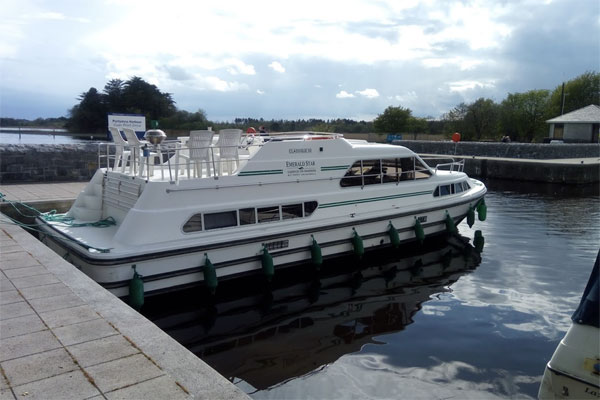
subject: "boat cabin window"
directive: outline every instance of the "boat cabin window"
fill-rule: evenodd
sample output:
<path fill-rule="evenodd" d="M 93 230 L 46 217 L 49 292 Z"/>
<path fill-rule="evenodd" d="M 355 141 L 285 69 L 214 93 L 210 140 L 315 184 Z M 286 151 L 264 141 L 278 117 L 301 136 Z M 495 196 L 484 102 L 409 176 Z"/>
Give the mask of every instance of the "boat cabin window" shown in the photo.
<path fill-rule="evenodd" d="M 183 227 L 183 231 L 187 233 L 192 232 L 201 231 L 202 229 L 202 215 L 200 214 L 195 214 L 185 223 Z"/>
<path fill-rule="evenodd" d="M 194 214 L 183 226 L 183 232 L 189 233 L 228 227 L 251 225 L 251 224 L 309 217 L 318 207 L 318 202 L 314 201 L 309 201 L 301 203 L 254 208 L 246 208 L 235 210 L 221 212 L 198 214 Z"/>
<path fill-rule="evenodd" d="M 360 160 L 355 162 L 350 168 L 340 182 L 341 187 L 358 186 L 386 183 L 399 183 L 400 181 L 420 179 L 425 179 L 431 177 L 431 172 L 421 161 L 414 157 L 403 157 L 378 160 Z"/>
<path fill-rule="evenodd" d="M 435 197 L 444 196 L 452 194 L 457 194 L 470 189 L 469 184 L 465 181 L 463 181 L 458 183 L 438 186 L 434 191 L 433 196 Z"/>
<path fill-rule="evenodd" d="M 280 221 L 280 210 L 279 206 L 272 206 L 270 207 L 257 208 L 258 221 L 259 223 L 275 221 Z"/>
<path fill-rule="evenodd" d="M 315 201 L 311 201 L 309 202 L 305 202 L 304 205 L 304 216 L 307 217 L 311 215 L 317 207 L 318 205 L 319 204 Z"/>
<path fill-rule="evenodd" d="M 302 203 L 298 203 L 300 204 L 287 205 L 283 205 L 282 208 L 282 217 L 284 220 L 287 219 L 299 218 L 303 217 L 303 207 Z"/>
<path fill-rule="evenodd" d="M 252 224 L 256 223 L 256 212 L 255 208 L 247 208 L 243 209 L 239 209 L 239 217 L 240 225 L 245 225 Z"/>
<path fill-rule="evenodd" d="M 220 228 L 233 226 L 237 226 L 237 211 L 233 210 L 235 211 L 230 211 L 214 213 L 204 213 L 204 219 L 205 229 L 207 230 Z"/>

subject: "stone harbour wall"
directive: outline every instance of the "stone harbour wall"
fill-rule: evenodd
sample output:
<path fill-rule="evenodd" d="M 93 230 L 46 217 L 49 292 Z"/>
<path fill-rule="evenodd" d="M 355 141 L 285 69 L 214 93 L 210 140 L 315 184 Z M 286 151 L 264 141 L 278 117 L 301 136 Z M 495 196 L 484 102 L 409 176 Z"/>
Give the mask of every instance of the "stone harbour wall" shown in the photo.
<path fill-rule="evenodd" d="M 420 154 L 434 154 L 470 157 L 474 156 L 507 158 L 515 159 L 502 162 L 490 160 L 467 160 L 466 172 L 476 176 L 501 178 L 504 173 L 494 172 L 496 168 L 507 172 L 508 176 L 527 176 L 527 180 L 533 180 L 555 182 L 580 182 L 578 175 L 585 175 L 584 182 L 598 182 L 598 167 L 587 165 L 568 167 L 559 165 L 555 171 L 547 166 L 524 165 L 522 174 L 514 174 L 517 159 L 533 159 L 540 160 L 574 158 L 587 158 L 600 157 L 600 144 L 530 144 L 518 143 L 442 142 L 401 140 L 393 143 L 405 146 Z M 86 143 L 82 144 L 54 144 L 22 145 L 0 144 L 0 184 L 36 182 L 89 181 L 99 166 L 98 152 L 99 148 L 105 152 L 104 143 Z M 563 174 L 569 174 L 568 179 Z"/>
<path fill-rule="evenodd" d="M 489 142 L 460 142 L 456 143 L 449 141 L 423 141 L 397 140 L 392 143 L 399 145 L 404 146 L 414 151 L 419 154 L 435 154 L 465 156 L 474 156 L 541 160 L 548 159 L 579 158 L 585 158 L 600 157 L 600 144 L 596 143 L 578 144 L 573 144 L 513 143 Z"/>
<path fill-rule="evenodd" d="M 0 144 L 0 183 L 7 184 L 11 183 L 77 181 L 89 181 L 98 167 L 98 143 L 86 143 L 84 144 L 36 144 L 20 145 Z"/>

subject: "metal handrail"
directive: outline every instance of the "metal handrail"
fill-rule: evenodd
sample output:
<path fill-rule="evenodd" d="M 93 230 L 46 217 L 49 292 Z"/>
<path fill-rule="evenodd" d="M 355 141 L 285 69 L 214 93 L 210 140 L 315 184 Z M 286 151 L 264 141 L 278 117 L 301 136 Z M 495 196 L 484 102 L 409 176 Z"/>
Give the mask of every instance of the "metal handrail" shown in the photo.
<path fill-rule="evenodd" d="M 218 149 L 225 147 L 231 148 L 235 147 L 242 151 L 249 151 L 250 148 L 262 147 L 264 143 L 243 143 L 239 145 L 223 146 L 193 147 L 191 148 L 178 141 L 166 141 L 158 145 L 148 145 L 150 150 L 161 153 L 161 160 L 165 160 L 160 165 L 161 168 L 168 168 L 169 181 L 174 182 L 178 180 L 180 170 L 187 164 L 178 162 L 177 158 L 178 152 L 189 152 L 190 148 L 199 150 L 208 149 L 210 153 L 209 160 L 205 161 L 212 164 L 212 169 L 210 177 L 218 179 L 219 175 L 217 165 L 231 160 L 219 160 Z M 118 159 L 115 149 L 121 145 L 113 143 L 108 143 L 98 147 L 98 166 L 109 170 L 120 171 L 122 168 L 115 165 Z M 143 149 L 138 148 L 138 146 L 125 146 L 125 149 L 131 151 L 131 157 L 122 159 L 122 163 L 129 163 L 125 169 L 125 174 L 137 176 L 140 169 L 139 162 L 147 163 L 145 173 L 143 178 L 148 178 L 150 161 L 149 157 L 141 161 L 138 155 Z M 162 158 L 166 155 L 166 159 Z"/>
<path fill-rule="evenodd" d="M 449 162 L 436 164 L 434 171 L 437 173 L 438 170 L 447 170 L 443 168 L 449 167 L 448 171 L 453 172 L 464 172 L 464 165 L 465 161 L 463 158 L 459 161 L 455 161 L 455 159 L 451 157 L 422 157 L 422 160 L 426 161 L 431 160 L 452 160 Z"/>

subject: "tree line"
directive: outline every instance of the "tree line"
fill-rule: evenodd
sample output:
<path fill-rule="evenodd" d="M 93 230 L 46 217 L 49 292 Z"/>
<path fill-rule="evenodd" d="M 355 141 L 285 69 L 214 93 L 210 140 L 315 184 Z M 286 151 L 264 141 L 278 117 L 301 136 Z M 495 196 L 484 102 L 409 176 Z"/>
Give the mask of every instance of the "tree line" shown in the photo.
<path fill-rule="evenodd" d="M 374 127 L 376 132 L 395 132 L 444 134 L 448 136 L 454 132 L 461 133 L 462 140 L 496 140 L 501 137 L 508 136 L 514 141 L 528 142 L 539 141 L 548 136 L 548 125 L 544 121 L 592 104 L 600 105 L 600 72 L 587 72 L 558 86 L 552 91 L 543 89 L 531 90 L 521 93 L 510 93 L 500 104 L 489 98 L 480 98 L 470 103 L 461 103 L 443 115 L 436 123 L 413 117 L 410 109 L 390 106 L 374 120 Z"/>
<path fill-rule="evenodd" d="M 449 136 L 454 132 L 460 132 L 463 140 L 494 140 L 507 135 L 513 140 L 526 142 L 540 141 L 547 136 L 548 129 L 546 120 L 591 104 L 600 104 L 600 72 L 586 72 L 581 75 L 558 86 L 554 90 L 538 89 L 520 93 L 510 93 L 500 103 L 488 98 L 480 98 L 470 103 L 460 103 L 438 119 L 414 117 L 411 109 L 400 106 L 389 106 L 372 121 L 358 121 L 343 118 L 333 119 L 302 119 L 294 120 L 251 118 L 237 118 L 229 122 L 209 121 L 203 109 L 193 112 L 177 109 L 172 94 L 162 92 L 155 86 L 135 76 L 128 80 L 111 79 L 100 92 L 93 87 L 78 96 L 79 103 L 69 110 L 69 118 L 38 119 L 31 121 L 1 118 L 0 125 L 23 126 L 27 125 L 64 127 L 73 132 L 106 132 L 107 113 L 129 113 L 146 115 L 147 120 L 158 120 L 161 129 L 182 130 L 205 129 L 210 126 L 215 130 L 229 128 L 265 127 L 268 131 L 275 132 L 310 130 L 337 133 L 360 133 L 401 134 L 424 133 Z"/>

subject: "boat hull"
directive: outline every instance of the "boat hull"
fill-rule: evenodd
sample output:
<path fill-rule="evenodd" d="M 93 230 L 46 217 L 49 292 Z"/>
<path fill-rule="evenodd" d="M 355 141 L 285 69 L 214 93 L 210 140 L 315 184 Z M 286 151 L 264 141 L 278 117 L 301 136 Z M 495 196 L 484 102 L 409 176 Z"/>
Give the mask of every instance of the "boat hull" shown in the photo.
<path fill-rule="evenodd" d="M 170 249 L 123 257 L 102 254 L 97 257 L 74 244 L 62 239 L 58 231 L 50 225 L 40 221 L 43 242 L 116 296 L 125 298 L 129 293 L 129 284 L 134 272 L 131 266 L 136 265 L 136 270 L 143 278 L 145 295 L 152 295 L 200 284 L 204 281 L 203 267 L 207 256 L 214 266 L 218 280 L 233 278 L 250 273 L 260 273 L 262 269 L 261 256 L 265 245 L 272 257 L 275 270 L 301 264 L 312 261 L 310 247 L 313 238 L 318 242 L 324 259 L 354 252 L 352 239 L 355 231 L 361 237 L 365 251 L 392 246 L 389 231 L 390 222 L 397 231 L 400 243 L 417 242 L 414 226 L 418 218 L 426 237 L 447 231 L 447 214 L 456 225 L 466 216 L 468 211 L 484 196 L 438 207 L 390 214 L 362 220 L 351 220 L 333 225 L 300 230 L 281 231 L 243 240 L 208 244 L 199 243 Z"/>
<path fill-rule="evenodd" d="M 594 366 L 600 363 L 600 345 L 598 341 L 600 329 L 592 326 L 573 323 L 565 336 L 561 341 L 546 367 L 538 395 L 538 399 L 600 399 L 600 376 Z"/>

